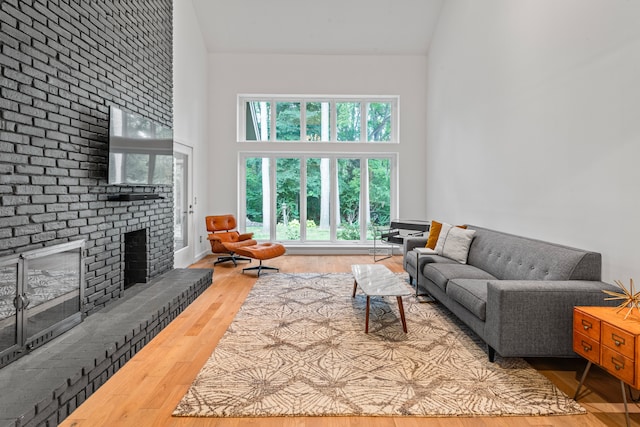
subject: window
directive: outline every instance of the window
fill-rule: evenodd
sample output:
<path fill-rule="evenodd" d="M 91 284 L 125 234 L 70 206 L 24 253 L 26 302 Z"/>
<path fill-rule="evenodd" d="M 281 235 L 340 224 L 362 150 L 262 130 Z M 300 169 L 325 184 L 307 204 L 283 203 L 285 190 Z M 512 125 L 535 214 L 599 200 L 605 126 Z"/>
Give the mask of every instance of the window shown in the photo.
<path fill-rule="evenodd" d="M 240 163 L 242 176 L 239 221 L 245 223 L 240 225 L 245 231 L 254 232 L 255 239 L 310 243 L 363 243 L 373 239 L 371 225 L 388 225 L 396 200 L 395 188 L 397 153 L 264 153 L 240 153 Z"/>
<path fill-rule="evenodd" d="M 398 97 L 391 96 L 383 97 L 333 97 L 329 98 L 313 96 L 258 96 L 240 95 L 238 104 L 239 118 L 238 141 L 293 142 L 353 142 L 398 143 Z"/>

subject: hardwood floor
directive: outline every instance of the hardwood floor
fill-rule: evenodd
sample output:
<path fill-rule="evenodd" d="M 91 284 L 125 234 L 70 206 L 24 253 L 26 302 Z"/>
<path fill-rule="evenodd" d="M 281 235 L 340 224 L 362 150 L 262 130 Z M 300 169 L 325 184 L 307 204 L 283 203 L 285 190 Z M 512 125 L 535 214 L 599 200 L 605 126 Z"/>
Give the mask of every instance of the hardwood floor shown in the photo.
<path fill-rule="evenodd" d="M 428 418 L 418 417 L 290 417 L 254 418 L 173 418 L 171 413 L 223 335 L 256 280 L 253 274 L 241 274 L 241 266 L 219 264 L 215 269 L 213 284 L 177 318 L 63 422 L 62 426 L 163 426 L 233 427 L 237 426 L 296 427 L 415 427 L 426 424 L 434 426 L 587 426 L 625 426 L 624 410 L 619 382 L 598 368 L 592 368 L 579 401 L 590 413 L 576 416 L 531 417 Z M 266 262 L 286 272 L 350 272 L 350 264 L 373 262 L 372 256 L 302 256 L 286 255 Z M 585 363 L 579 359 L 537 359 L 528 361 L 571 397 L 575 391 Z M 393 271 L 402 272 L 402 257 L 396 256 L 381 262 Z M 640 426 L 640 405 L 630 402 L 632 426 Z M 210 268 L 215 257 L 210 256 L 193 265 L 194 268 Z"/>

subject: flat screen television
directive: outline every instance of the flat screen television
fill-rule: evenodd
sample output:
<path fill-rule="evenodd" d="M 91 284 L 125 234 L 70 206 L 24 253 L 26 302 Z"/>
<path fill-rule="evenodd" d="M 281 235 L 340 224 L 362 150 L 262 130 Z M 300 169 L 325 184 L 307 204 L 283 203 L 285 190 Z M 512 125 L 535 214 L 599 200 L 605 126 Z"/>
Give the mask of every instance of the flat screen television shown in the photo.
<path fill-rule="evenodd" d="M 109 129 L 108 140 L 109 144 L 108 177 L 108 184 L 135 185 L 173 185 L 173 133 L 171 128 L 149 119 L 140 114 L 131 112 L 111 105 L 109 117 Z"/>

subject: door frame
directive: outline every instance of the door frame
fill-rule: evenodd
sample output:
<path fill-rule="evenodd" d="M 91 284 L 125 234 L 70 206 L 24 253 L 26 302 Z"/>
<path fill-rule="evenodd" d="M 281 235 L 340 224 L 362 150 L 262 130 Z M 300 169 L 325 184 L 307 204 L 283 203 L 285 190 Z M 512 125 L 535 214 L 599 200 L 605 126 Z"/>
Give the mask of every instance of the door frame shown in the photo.
<path fill-rule="evenodd" d="M 187 156 L 187 202 L 188 206 L 187 217 L 187 228 L 188 244 L 184 247 L 174 252 L 174 268 L 185 268 L 195 262 L 195 253 L 196 249 L 194 215 L 193 172 L 193 147 L 181 141 L 174 140 L 174 151 L 183 154 Z M 175 188 L 174 190 L 174 198 L 175 196 Z"/>

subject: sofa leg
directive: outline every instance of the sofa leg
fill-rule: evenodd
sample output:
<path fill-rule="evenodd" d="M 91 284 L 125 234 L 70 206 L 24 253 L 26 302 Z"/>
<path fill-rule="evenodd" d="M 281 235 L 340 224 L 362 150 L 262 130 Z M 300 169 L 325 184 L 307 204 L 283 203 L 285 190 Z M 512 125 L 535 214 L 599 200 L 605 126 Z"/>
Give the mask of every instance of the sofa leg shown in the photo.
<path fill-rule="evenodd" d="M 495 349 L 488 345 L 488 355 L 489 361 L 493 363 L 495 360 Z"/>

